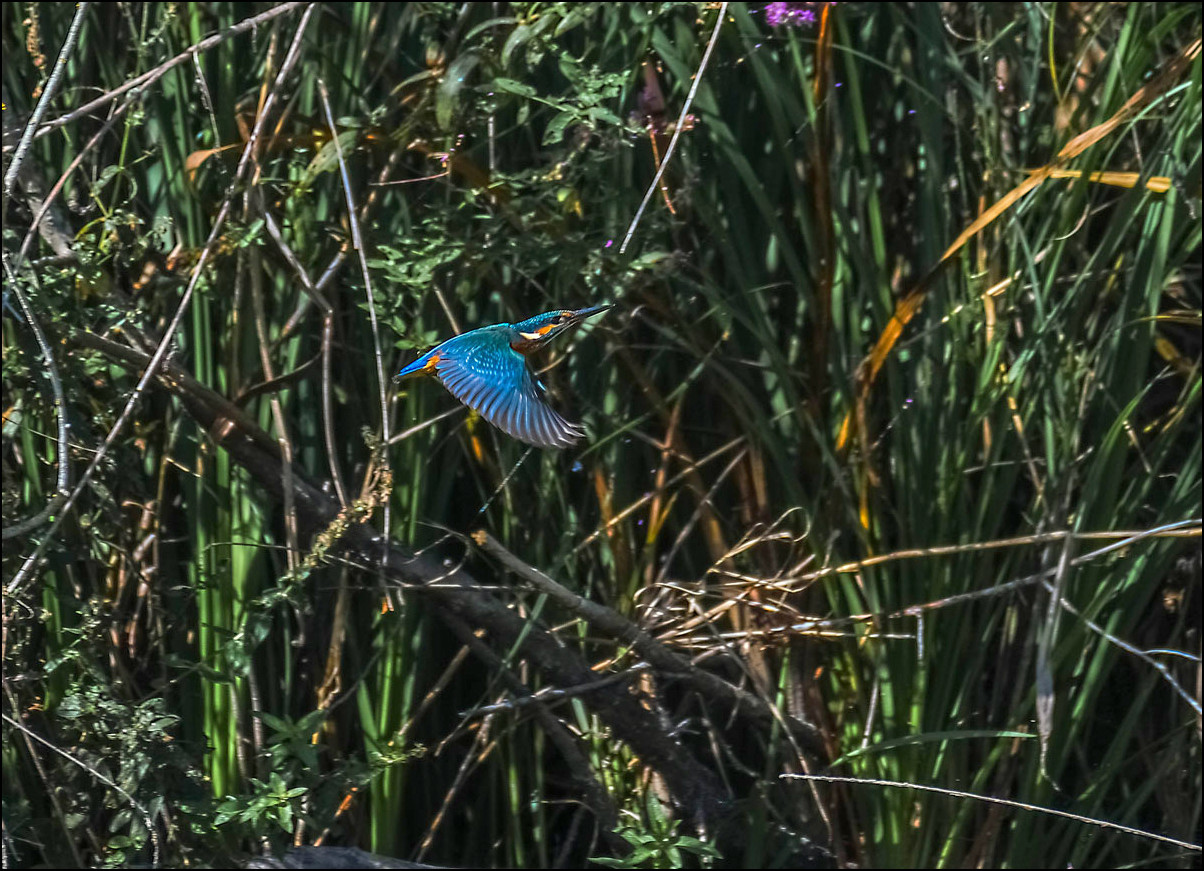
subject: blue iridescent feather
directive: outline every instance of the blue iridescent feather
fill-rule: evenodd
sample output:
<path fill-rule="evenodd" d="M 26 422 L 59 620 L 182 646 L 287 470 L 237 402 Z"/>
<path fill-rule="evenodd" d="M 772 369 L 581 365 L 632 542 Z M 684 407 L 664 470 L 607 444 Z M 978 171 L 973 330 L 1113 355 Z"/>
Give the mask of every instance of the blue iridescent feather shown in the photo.
<path fill-rule="evenodd" d="M 610 307 L 606 305 L 575 311 L 557 311 L 545 313 L 515 324 L 499 324 L 480 328 L 446 340 L 400 370 L 397 379 L 422 373 L 434 375 L 459 400 L 506 433 L 520 440 L 539 447 L 560 448 L 569 446 L 584 435 L 583 428 L 564 419 L 546 403 L 542 387 L 527 366 L 525 355 L 532 353 L 569 327 Z"/>

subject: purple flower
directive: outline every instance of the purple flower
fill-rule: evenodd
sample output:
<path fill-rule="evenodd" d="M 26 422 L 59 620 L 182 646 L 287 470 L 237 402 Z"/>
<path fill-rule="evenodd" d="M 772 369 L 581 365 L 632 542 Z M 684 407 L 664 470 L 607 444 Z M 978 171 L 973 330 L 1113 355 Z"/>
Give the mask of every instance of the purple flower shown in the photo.
<path fill-rule="evenodd" d="M 816 4 L 796 2 L 775 2 L 766 4 L 764 11 L 767 23 L 773 27 L 788 25 L 794 27 L 805 25 L 813 25 L 816 20 L 815 11 L 810 7 Z"/>
<path fill-rule="evenodd" d="M 784 23 L 789 17 L 789 8 L 790 4 L 787 2 L 774 2 L 766 5 L 765 10 L 766 22 L 773 27 L 777 27 Z"/>

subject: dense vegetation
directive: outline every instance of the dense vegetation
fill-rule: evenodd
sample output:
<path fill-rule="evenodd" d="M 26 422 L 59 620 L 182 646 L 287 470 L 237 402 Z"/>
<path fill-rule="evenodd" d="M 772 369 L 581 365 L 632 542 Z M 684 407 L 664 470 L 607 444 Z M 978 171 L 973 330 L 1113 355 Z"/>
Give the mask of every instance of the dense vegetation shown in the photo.
<path fill-rule="evenodd" d="M 516 3 L 282 4 L 3 4 L 5 187 L 3 357 L 4 859 L 17 866 L 216 865 L 295 844 L 341 844 L 426 862 L 471 866 L 768 866 L 1187 867 L 1200 863 L 1201 201 L 1201 13 L 1199 4 Z M 390 381 L 415 352 L 471 327 L 605 302 L 616 306 L 537 359 L 555 406 L 590 432 L 570 450 L 533 450 L 493 429 L 430 380 Z"/>

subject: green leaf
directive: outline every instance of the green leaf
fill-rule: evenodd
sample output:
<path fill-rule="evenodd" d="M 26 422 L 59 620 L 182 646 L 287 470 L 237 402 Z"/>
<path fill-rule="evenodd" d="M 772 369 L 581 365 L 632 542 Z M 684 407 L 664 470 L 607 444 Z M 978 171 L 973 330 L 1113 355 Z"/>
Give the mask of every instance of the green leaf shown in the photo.
<path fill-rule="evenodd" d="M 464 38 L 464 44 L 472 44 L 474 39 L 483 32 L 492 28 L 516 23 L 518 19 L 511 17 L 497 17 L 481 23 L 475 26 L 467 32 Z"/>
<path fill-rule="evenodd" d="M 568 14 L 558 22 L 553 35 L 558 37 L 569 30 L 582 24 L 585 20 L 585 16 L 583 12 L 574 5 L 570 7 Z"/>
<path fill-rule="evenodd" d="M 279 738 L 279 733 L 283 733 L 287 734 L 293 731 L 292 725 L 286 720 L 265 711 L 260 711 L 255 714 L 278 735 L 272 738 Z"/>
<path fill-rule="evenodd" d="M 512 55 L 517 50 L 534 34 L 533 28 L 526 24 L 519 24 L 511 33 L 503 46 L 500 57 L 501 65 L 504 69 L 509 68 Z"/>
<path fill-rule="evenodd" d="M 560 142 L 563 138 L 565 130 L 569 125 L 578 121 L 578 117 L 575 112 L 567 111 L 563 111 L 554 117 L 549 123 L 545 131 L 542 142 L 543 145 L 551 145 Z"/>
<path fill-rule="evenodd" d="M 536 96 L 537 92 L 535 88 L 531 86 L 506 77 L 497 77 L 490 85 L 495 89 L 504 92 L 526 97 Z"/>
<path fill-rule="evenodd" d="M 618 126 L 622 126 L 624 122 L 619 117 L 609 110 L 599 106 L 594 106 L 587 110 L 588 117 L 597 121 Z"/>
<path fill-rule="evenodd" d="M 334 140 L 327 140 L 318 150 L 307 166 L 300 184 L 305 188 L 311 187 L 317 177 L 325 173 L 338 170 L 338 147 L 342 149 L 345 155 L 353 151 L 361 133 L 357 130 L 349 130 L 339 134 L 337 148 Z"/>

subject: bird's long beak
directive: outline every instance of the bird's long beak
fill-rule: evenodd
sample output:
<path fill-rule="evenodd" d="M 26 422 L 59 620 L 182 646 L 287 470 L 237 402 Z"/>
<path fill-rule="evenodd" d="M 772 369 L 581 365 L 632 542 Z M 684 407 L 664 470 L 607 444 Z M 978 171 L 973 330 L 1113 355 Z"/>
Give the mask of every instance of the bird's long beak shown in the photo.
<path fill-rule="evenodd" d="M 613 304 L 603 304 L 575 311 L 572 317 L 572 323 L 579 323 L 590 317 L 594 316 L 614 307 Z"/>

